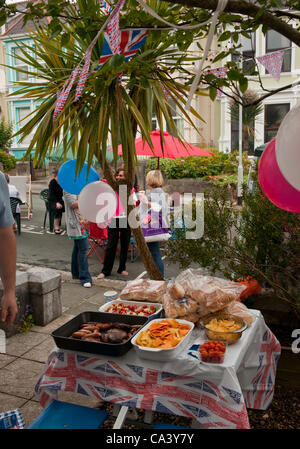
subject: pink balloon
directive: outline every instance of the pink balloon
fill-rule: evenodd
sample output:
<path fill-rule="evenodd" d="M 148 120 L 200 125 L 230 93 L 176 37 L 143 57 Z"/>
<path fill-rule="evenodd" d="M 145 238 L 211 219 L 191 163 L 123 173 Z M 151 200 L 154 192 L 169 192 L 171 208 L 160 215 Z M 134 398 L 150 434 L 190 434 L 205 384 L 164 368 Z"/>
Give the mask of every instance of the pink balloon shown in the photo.
<path fill-rule="evenodd" d="M 258 167 L 258 177 L 261 188 L 268 199 L 278 207 L 289 212 L 300 213 L 300 191 L 291 186 L 283 176 L 279 168 L 276 158 L 276 138 L 274 137 L 266 147 L 260 159 Z"/>

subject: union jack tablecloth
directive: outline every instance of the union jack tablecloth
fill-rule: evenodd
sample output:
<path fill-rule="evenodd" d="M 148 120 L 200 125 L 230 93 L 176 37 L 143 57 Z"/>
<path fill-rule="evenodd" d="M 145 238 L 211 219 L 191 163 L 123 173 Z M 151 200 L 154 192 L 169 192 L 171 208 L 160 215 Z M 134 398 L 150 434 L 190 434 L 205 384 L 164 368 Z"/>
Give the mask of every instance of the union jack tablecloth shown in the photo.
<path fill-rule="evenodd" d="M 252 310 L 255 320 L 243 334 L 239 341 L 228 347 L 224 363 L 220 365 L 200 362 L 198 358 L 198 349 L 205 339 L 204 332 L 198 329 L 193 330 L 189 346 L 175 360 L 163 363 L 139 358 L 134 349 L 120 357 L 113 357 L 83 353 L 55 348 L 50 355 L 39 380 L 35 387 L 35 392 L 42 406 L 47 406 L 49 402 L 56 398 L 59 390 L 64 390 L 95 397 L 115 404 L 184 416 L 197 420 L 205 428 L 249 428 L 247 408 L 267 409 L 270 404 L 274 393 L 276 369 L 281 350 L 279 342 L 266 325 L 261 313 L 256 310 Z"/>

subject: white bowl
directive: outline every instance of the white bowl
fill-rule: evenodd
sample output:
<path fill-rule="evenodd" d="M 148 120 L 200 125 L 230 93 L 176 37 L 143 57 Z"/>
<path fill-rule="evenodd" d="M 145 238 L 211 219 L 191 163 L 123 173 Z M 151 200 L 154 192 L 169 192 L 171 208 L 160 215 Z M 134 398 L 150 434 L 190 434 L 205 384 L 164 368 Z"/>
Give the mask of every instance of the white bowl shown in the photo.
<path fill-rule="evenodd" d="M 110 302 L 103 305 L 99 308 L 99 312 L 111 313 L 112 312 L 107 312 L 107 310 L 110 306 L 114 304 L 118 304 L 122 303 L 128 305 L 145 306 L 143 305 L 149 306 L 153 306 L 156 308 L 156 312 L 155 312 L 147 317 L 150 321 L 161 316 L 162 308 L 163 310 L 162 304 L 157 303 L 153 303 L 137 301 L 129 301 L 118 299 L 111 301 Z M 137 316 L 141 316 L 139 315 L 134 315 Z"/>
<path fill-rule="evenodd" d="M 170 318 L 163 318 L 161 319 L 155 319 L 146 324 L 132 339 L 131 342 L 135 350 L 140 357 L 145 359 L 161 361 L 168 361 L 176 358 L 178 354 L 186 348 L 189 342 L 192 331 L 194 327 L 194 323 L 185 320 L 175 319 L 180 323 L 189 325 L 190 329 L 188 333 L 186 334 L 178 345 L 173 348 L 168 349 L 152 348 L 141 346 L 136 343 L 137 338 L 142 331 L 146 331 L 154 322 L 159 322 L 163 320 L 170 320 Z"/>

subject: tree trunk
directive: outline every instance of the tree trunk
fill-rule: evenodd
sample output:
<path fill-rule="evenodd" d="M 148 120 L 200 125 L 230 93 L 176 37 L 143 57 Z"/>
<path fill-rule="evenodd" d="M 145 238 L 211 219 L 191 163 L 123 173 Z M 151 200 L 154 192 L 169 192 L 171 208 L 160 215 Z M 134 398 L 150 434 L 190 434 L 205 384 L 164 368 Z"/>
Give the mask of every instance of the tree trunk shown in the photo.
<path fill-rule="evenodd" d="M 145 241 L 144 236 L 140 227 L 135 229 L 131 229 L 135 242 L 141 257 L 142 261 L 150 279 L 155 280 L 161 280 L 163 279 L 162 275 L 159 270 L 153 259 L 149 249 Z M 110 186 L 116 191 L 119 184 L 118 184 L 112 171 L 112 170 L 106 161 L 99 160 L 103 171 L 104 176 Z M 127 204 L 133 185 L 135 173 L 132 162 L 129 155 L 127 178 Z M 127 218 L 130 213 L 135 207 L 134 205 L 127 205 Z"/>
<path fill-rule="evenodd" d="M 141 257 L 143 263 L 148 274 L 150 279 L 155 280 L 163 280 L 162 275 L 154 261 L 144 237 L 141 227 L 136 228 L 131 229 L 133 236 Z M 128 216 L 130 212 L 136 206 L 130 206 L 129 204 L 128 209 Z"/>

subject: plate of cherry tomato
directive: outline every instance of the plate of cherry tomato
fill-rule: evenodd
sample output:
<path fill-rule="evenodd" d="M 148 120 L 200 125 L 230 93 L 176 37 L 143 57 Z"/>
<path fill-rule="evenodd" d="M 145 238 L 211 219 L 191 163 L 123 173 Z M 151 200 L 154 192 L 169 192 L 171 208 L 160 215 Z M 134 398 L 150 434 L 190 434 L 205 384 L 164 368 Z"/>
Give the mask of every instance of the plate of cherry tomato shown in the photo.
<path fill-rule="evenodd" d="M 199 350 L 201 361 L 208 363 L 223 363 L 224 361 L 225 354 L 226 350 L 226 345 L 221 341 L 217 341 L 209 340 L 202 344 Z"/>

